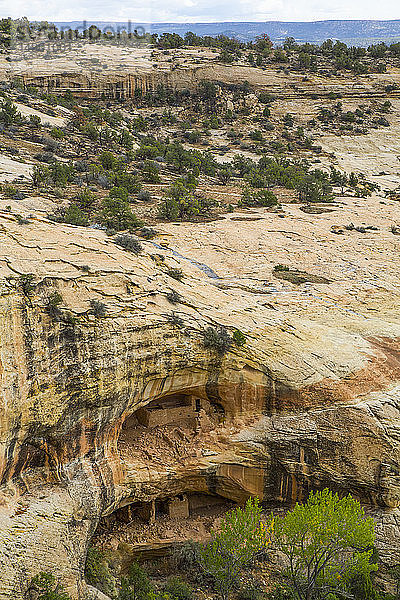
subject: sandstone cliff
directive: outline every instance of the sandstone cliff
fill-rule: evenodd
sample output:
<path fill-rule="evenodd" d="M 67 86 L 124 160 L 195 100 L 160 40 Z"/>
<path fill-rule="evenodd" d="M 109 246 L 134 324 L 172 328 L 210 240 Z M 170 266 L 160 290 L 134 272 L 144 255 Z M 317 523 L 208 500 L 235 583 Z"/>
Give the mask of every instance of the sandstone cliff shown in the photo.
<path fill-rule="evenodd" d="M 209 48 L 186 48 L 174 49 L 167 52 L 148 47 L 127 47 L 95 43 L 75 42 L 69 45 L 58 41 L 59 45 L 50 43 L 47 47 L 23 46 L 12 51 L 10 63 L 0 56 L 0 75 L 1 79 L 20 78 L 25 86 L 35 86 L 48 93 L 61 94 L 70 89 L 76 97 L 125 99 L 132 98 L 138 89 L 144 94 L 155 91 L 160 85 L 169 90 L 195 90 L 201 81 L 210 80 L 232 86 L 242 85 L 246 81 L 253 89 L 266 91 L 281 99 L 316 98 L 329 98 L 333 93 L 339 97 L 360 99 L 386 97 L 385 85 L 392 84 L 391 98 L 400 96 L 395 84 L 399 84 L 400 76 L 398 69 L 393 69 L 390 73 L 374 74 L 362 79 L 351 74 L 326 77 L 320 72 L 304 77 L 303 72 L 277 70 L 273 64 L 261 69 L 250 66 L 244 57 L 240 63 L 232 65 L 223 64 Z"/>
<path fill-rule="evenodd" d="M 285 218 L 262 210 L 229 216 L 213 223 L 160 226 L 156 244 L 143 241 L 144 251 L 137 256 L 118 247 L 101 231 L 51 223 L 44 218 L 32 217 L 22 225 L 10 213 L 0 213 L 1 281 L 0 370 L 2 394 L 1 415 L 0 598 L 22 598 L 28 579 L 42 569 L 61 575 L 74 598 L 84 593 L 83 571 L 87 547 L 100 518 L 129 503 L 169 498 L 181 493 L 200 492 L 241 501 L 252 493 L 273 504 L 301 500 L 309 489 L 327 486 L 356 495 L 375 514 L 385 561 L 398 561 L 400 482 L 399 419 L 400 337 L 398 267 L 399 238 L 389 230 L 397 215 L 396 202 L 346 199 L 330 213 L 309 216 L 293 205 L 285 207 Z M 138 409 L 156 401 L 161 405 L 176 396 L 194 397 L 224 417 L 198 426 L 192 449 L 158 459 L 150 448 L 145 456 L 131 440 L 130 420 Z M 203 329 L 211 325 L 241 330 L 247 338 L 246 344 L 221 355 L 204 347 Z M 330 283 L 294 283 L 274 277 L 273 266 L 280 263 L 326 278 Z M 332 224 L 369 222 L 379 229 L 362 234 L 354 230 L 340 237 L 331 231 Z M 107 306 L 103 317 L 92 314 L 93 299 Z M 185 276 L 181 283 L 168 275 L 168 268 L 181 268 Z M 166 296 L 174 289 L 182 300 L 173 306 Z"/>

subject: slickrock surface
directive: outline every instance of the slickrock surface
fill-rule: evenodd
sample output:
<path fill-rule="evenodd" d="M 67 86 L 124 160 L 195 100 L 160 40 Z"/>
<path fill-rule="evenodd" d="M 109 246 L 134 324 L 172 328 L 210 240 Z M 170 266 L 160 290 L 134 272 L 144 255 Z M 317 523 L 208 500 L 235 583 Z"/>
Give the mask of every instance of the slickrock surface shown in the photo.
<path fill-rule="evenodd" d="M 143 252 L 137 256 L 116 246 L 102 231 L 51 223 L 40 216 L 22 225 L 9 212 L 0 213 L 1 342 L 0 373 L 4 401 L 1 414 L 0 599 L 21 597 L 28 578 L 43 568 L 61 575 L 73 596 L 84 591 L 83 570 L 87 546 L 100 518 L 126 503 L 172 497 L 183 492 L 208 493 L 241 502 L 250 493 L 276 504 L 302 499 L 310 487 L 330 486 L 353 494 L 375 513 L 384 560 L 398 562 L 400 485 L 399 417 L 400 335 L 398 259 L 400 240 L 390 229 L 399 222 L 398 203 L 375 197 L 368 199 L 338 198 L 329 213 L 307 215 L 296 205 L 284 205 L 284 217 L 262 209 L 231 214 L 209 224 L 161 224 L 154 242 L 143 242 Z M 120 436 L 122 424 L 139 407 L 174 393 L 193 394 L 223 408 L 226 416 L 219 425 L 187 434 L 171 432 L 142 453 L 129 437 L 129 428 Z M 211 324 L 240 329 L 248 340 L 242 348 L 234 345 L 224 357 L 203 347 L 203 330 Z M 294 283 L 274 276 L 275 264 L 328 279 L 330 283 Z M 106 315 L 95 318 L 90 309 L 91 299 L 106 304 Z M 168 267 L 181 268 L 185 276 L 181 283 L 168 276 Z M 165 296 L 173 289 L 181 295 L 181 302 L 173 306 Z M 50 308 L 55 290 L 63 297 L 55 312 Z M 183 321 L 179 326 L 170 321 L 172 311 Z M 351 223 L 358 228 L 374 226 L 364 232 L 344 227 Z M 33 279 L 20 278 L 33 273 Z"/>
<path fill-rule="evenodd" d="M 29 164 L 14 160 L 6 156 L 0 154 L 0 182 L 9 182 L 13 181 L 17 177 L 24 179 L 28 178 L 30 174 L 32 166 Z"/>

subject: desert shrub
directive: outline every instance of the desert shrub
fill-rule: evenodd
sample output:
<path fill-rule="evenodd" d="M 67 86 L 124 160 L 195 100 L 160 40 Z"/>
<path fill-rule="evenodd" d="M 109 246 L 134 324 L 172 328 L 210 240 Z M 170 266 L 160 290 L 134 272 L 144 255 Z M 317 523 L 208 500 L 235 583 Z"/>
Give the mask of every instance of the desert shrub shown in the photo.
<path fill-rule="evenodd" d="M 115 578 L 112 573 L 107 558 L 100 550 L 95 547 L 90 547 L 88 550 L 85 567 L 85 576 L 86 582 L 106 594 L 114 598 L 116 594 L 116 583 Z"/>
<path fill-rule="evenodd" d="M 151 197 L 151 193 L 147 190 L 140 190 L 137 195 L 137 197 L 138 201 L 145 202 L 150 202 L 152 198 Z"/>
<path fill-rule="evenodd" d="M 167 315 L 167 321 L 172 325 L 179 328 L 183 327 L 184 323 L 183 319 L 175 312 L 173 312 Z"/>
<path fill-rule="evenodd" d="M 163 589 L 163 591 L 173 598 L 175 600 L 190 600 L 193 596 L 193 590 L 191 586 L 187 583 L 179 576 L 173 576 L 168 579 Z"/>
<path fill-rule="evenodd" d="M 290 270 L 288 266 L 287 265 L 279 264 L 278 264 L 273 267 L 274 272 L 275 271 L 280 272 L 284 271 L 288 271 Z"/>
<path fill-rule="evenodd" d="M 218 170 L 217 176 L 222 185 L 226 185 L 230 180 L 232 176 L 232 170 L 226 167 Z"/>
<path fill-rule="evenodd" d="M 36 154 L 35 153 L 34 158 L 37 160 L 41 162 L 50 163 L 54 160 L 54 157 L 52 153 L 50 152 L 40 152 Z"/>
<path fill-rule="evenodd" d="M 43 136 L 42 141 L 47 152 L 54 153 L 58 150 L 59 146 L 59 142 L 55 139 L 51 137 L 45 136 Z"/>
<path fill-rule="evenodd" d="M 377 124 L 385 127 L 389 127 L 390 126 L 390 122 L 384 117 L 382 116 L 377 119 Z"/>
<path fill-rule="evenodd" d="M 171 291 L 167 293 L 166 297 L 169 302 L 173 304 L 178 304 L 180 301 L 181 303 L 181 295 L 177 292 L 175 290 L 171 290 Z"/>
<path fill-rule="evenodd" d="M 285 127 L 292 128 L 294 125 L 294 117 L 292 114 L 288 113 L 286 113 L 283 118 L 283 123 Z"/>
<path fill-rule="evenodd" d="M 201 553 L 201 547 L 200 543 L 190 539 L 181 544 L 174 547 L 172 555 L 173 560 L 177 567 L 179 569 L 185 572 L 189 572 L 194 569 L 198 569 L 200 565 Z"/>
<path fill-rule="evenodd" d="M 212 577 L 206 573 L 204 571 L 201 566 L 201 544 L 193 540 L 190 539 L 182 544 L 176 545 L 173 549 L 171 558 L 173 567 L 175 569 L 179 572 L 183 572 L 190 580 L 198 585 L 209 587 L 212 583 Z"/>
<path fill-rule="evenodd" d="M 198 143 L 201 139 L 201 132 L 197 130 L 192 130 L 194 131 L 186 131 L 183 135 L 184 138 L 187 142 L 192 143 Z"/>
<path fill-rule="evenodd" d="M 390 112 L 390 107 L 391 109 L 392 103 L 388 100 L 387 100 L 381 105 L 380 110 L 382 113 L 386 113 Z"/>
<path fill-rule="evenodd" d="M 151 240 L 152 238 L 156 237 L 157 233 L 158 232 L 154 229 L 150 227 L 142 227 L 141 229 L 136 232 L 142 237 L 147 240 Z"/>
<path fill-rule="evenodd" d="M 138 254 L 143 250 L 142 246 L 139 241 L 137 237 L 130 234 L 122 234 L 117 236 L 113 239 L 114 243 L 131 252 Z"/>
<path fill-rule="evenodd" d="M 70 600 L 70 596 L 66 592 L 62 584 L 58 583 L 54 575 L 47 572 L 41 572 L 31 579 L 28 588 L 29 597 L 33 597 L 37 600 Z"/>
<path fill-rule="evenodd" d="M 245 345 L 247 341 L 246 336 L 240 331 L 241 330 L 235 329 L 233 333 L 233 339 L 236 345 L 241 346 Z"/>
<path fill-rule="evenodd" d="M 250 579 L 243 584 L 239 589 L 237 596 L 239 600 L 262 600 L 265 596 L 264 588 L 260 581 L 254 579 Z"/>
<path fill-rule="evenodd" d="M 99 221 L 109 229 L 119 231 L 133 229 L 140 226 L 141 222 L 132 211 L 128 201 L 124 199 L 125 195 L 122 191 L 119 197 L 115 191 L 111 196 L 112 189 L 110 195 L 102 201 L 101 209 L 98 215 Z M 118 188 L 119 190 L 123 190 L 125 188 Z"/>
<path fill-rule="evenodd" d="M 20 225 L 28 224 L 29 223 L 29 219 L 26 218 L 19 214 L 16 214 L 15 216 L 18 223 Z M 15 199 L 19 199 L 16 194 Z"/>
<path fill-rule="evenodd" d="M 169 268 L 167 271 L 167 275 L 178 281 L 182 281 L 184 277 L 184 274 L 182 270 L 178 268 Z"/>
<path fill-rule="evenodd" d="M 98 185 L 104 189 L 109 189 L 112 187 L 112 183 L 110 179 L 107 175 L 103 174 L 99 174 L 96 179 Z"/>
<path fill-rule="evenodd" d="M 209 326 L 204 332 L 204 347 L 213 350 L 222 355 L 229 351 L 232 343 L 232 339 L 225 327 L 222 326 L 218 327 L 213 327 Z"/>
<path fill-rule="evenodd" d="M 249 133 L 249 137 L 254 141 L 260 142 L 264 141 L 264 139 L 261 131 L 260 130 L 256 130 Z"/>
<path fill-rule="evenodd" d="M 274 98 L 270 93 L 266 92 L 261 92 L 258 97 L 259 101 L 264 104 L 268 104 L 274 101 Z"/>
<path fill-rule="evenodd" d="M 89 220 L 87 214 L 84 213 L 80 207 L 73 203 L 66 209 L 62 220 L 66 223 L 77 226 L 83 226 L 85 227 L 89 225 Z"/>
<path fill-rule="evenodd" d="M 78 173 L 82 173 L 87 172 L 88 168 L 88 161 L 86 160 L 78 160 L 74 162 L 74 167 L 76 172 Z"/>
<path fill-rule="evenodd" d="M 103 303 L 102 302 L 95 299 L 91 299 L 89 303 L 90 303 L 91 311 L 96 317 L 102 317 L 106 315 L 107 311 L 107 306 Z"/>
<path fill-rule="evenodd" d="M 2 191 L 5 197 L 8 198 L 14 198 L 17 192 L 17 188 L 16 190 L 15 186 L 9 185 L 5 185 L 2 187 Z"/>

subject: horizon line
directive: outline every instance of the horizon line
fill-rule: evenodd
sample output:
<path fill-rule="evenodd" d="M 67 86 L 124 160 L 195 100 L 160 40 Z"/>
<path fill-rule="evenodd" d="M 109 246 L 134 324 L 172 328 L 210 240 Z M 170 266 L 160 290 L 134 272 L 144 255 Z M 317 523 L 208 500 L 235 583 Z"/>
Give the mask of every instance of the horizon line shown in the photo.
<path fill-rule="evenodd" d="M 233 23 L 244 24 L 282 23 L 286 24 L 295 23 L 322 23 L 351 22 L 400 22 L 400 19 L 329 19 L 288 21 L 276 19 L 250 21 L 237 20 L 231 21 L 132 21 L 132 19 L 110 20 L 112 19 L 93 19 L 87 17 L 77 20 L 72 20 L 50 21 L 56 23 L 66 22 L 71 23 L 76 23 L 84 21 L 88 21 L 118 23 L 132 22 L 153 25 L 173 24 L 177 25 L 194 24 L 198 25 L 219 24 L 229 24 Z"/>

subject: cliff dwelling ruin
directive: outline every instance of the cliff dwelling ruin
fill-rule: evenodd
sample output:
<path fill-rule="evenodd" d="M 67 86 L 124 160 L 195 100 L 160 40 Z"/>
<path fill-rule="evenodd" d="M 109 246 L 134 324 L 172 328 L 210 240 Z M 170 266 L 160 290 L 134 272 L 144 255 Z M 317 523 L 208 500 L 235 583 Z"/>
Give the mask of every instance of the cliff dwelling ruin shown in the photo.
<path fill-rule="evenodd" d="M 205 441 L 210 442 L 209 434 L 215 431 L 224 418 L 224 412 L 221 406 L 194 394 L 188 393 L 176 393 L 153 400 L 127 417 L 123 424 L 118 442 L 119 455 L 124 468 L 142 463 L 145 468 L 169 469 L 178 464 L 183 467 L 202 456 Z M 194 538 L 199 540 L 206 539 L 215 520 L 234 504 L 231 500 L 209 491 L 206 483 L 190 482 L 181 484 L 182 492 L 166 496 L 162 493 L 147 501 L 130 498 L 124 499 L 114 511 L 100 520 L 93 542 L 107 548 L 120 538 L 135 545 L 145 544 L 150 547 L 161 542 L 164 548 L 174 540 Z M 204 491 L 196 491 L 196 487 L 204 488 Z"/>

